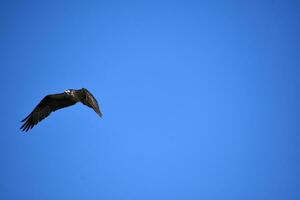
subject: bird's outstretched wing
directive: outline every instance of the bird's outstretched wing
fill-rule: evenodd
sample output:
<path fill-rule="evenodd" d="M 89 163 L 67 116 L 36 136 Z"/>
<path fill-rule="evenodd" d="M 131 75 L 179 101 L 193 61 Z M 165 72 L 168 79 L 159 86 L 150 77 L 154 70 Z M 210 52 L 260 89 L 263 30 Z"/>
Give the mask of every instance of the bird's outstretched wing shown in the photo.
<path fill-rule="evenodd" d="M 88 89 L 83 88 L 82 91 L 83 92 L 85 97 L 83 101 L 81 102 L 85 105 L 86 105 L 91 108 L 101 117 L 103 116 L 102 112 L 100 110 L 98 103 L 96 99 L 92 94 L 92 93 L 87 90 Z"/>
<path fill-rule="evenodd" d="M 62 108 L 67 107 L 73 105 L 77 102 L 62 93 L 58 94 L 49 95 L 45 96 L 40 102 L 28 116 L 20 122 L 24 122 L 24 124 L 19 128 L 23 131 L 27 131 L 26 132 L 30 129 L 31 129 L 37 124 L 45 118 L 50 115 L 50 113 Z"/>

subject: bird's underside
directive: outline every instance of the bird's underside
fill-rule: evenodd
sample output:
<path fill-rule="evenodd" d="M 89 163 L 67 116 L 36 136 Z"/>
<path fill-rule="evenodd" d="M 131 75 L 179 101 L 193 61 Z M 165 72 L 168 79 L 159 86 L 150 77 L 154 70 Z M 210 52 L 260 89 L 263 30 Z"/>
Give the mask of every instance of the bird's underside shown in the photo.
<path fill-rule="evenodd" d="M 27 131 L 26 132 L 31 129 L 41 121 L 47 117 L 53 112 L 60 109 L 70 106 L 71 106 L 79 102 L 80 102 L 87 106 L 91 108 L 102 118 L 102 114 L 99 107 L 98 103 L 96 99 L 87 89 L 83 88 L 79 90 L 77 90 L 71 89 L 67 90 L 62 93 L 49 95 L 45 96 L 28 116 L 20 122 L 24 122 L 22 126 L 19 128 L 23 131 Z"/>

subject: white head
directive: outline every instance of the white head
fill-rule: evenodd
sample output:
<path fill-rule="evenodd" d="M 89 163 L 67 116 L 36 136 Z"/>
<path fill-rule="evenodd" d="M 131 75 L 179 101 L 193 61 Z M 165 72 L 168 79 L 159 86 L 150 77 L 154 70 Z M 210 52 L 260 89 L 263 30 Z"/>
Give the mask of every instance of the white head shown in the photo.
<path fill-rule="evenodd" d="M 67 95 L 71 95 L 71 91 L 72 90 L 68 89 L 64 91 Z"/>

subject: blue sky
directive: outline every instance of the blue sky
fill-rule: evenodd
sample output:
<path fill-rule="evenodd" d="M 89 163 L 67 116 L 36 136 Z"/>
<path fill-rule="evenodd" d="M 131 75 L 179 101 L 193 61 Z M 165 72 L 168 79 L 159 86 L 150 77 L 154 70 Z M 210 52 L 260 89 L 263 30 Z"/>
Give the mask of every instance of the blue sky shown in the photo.
<path fill-rule="evenodd" d="M 145 200 L 162 199 L 217 200 L 222 199 L 243 200 L 293 200 L 300 199 L 299 101 L 300 71 L 300 3 L 294 1 L 88 1 L 0 1 L 0 63 L 1 89 L 0 180 L 0 199 L 11 200 L 26 199 L 35 200 L 70 199 Z M 89 108 L 79 105 L 55 112 L 27 134 L 20 132 L 21 121 L 46 94 L 58 93 L 70 88 L 86 87 L 98 98 L 104 114 L 102 120 Z"/>

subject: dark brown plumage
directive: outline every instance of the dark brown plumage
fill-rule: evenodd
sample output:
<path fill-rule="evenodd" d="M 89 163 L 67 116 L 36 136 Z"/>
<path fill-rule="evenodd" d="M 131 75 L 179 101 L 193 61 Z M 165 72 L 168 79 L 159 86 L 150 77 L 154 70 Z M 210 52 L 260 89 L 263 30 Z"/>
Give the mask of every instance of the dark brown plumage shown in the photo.
<path fill-rule="evenodd" d="M 98 103 L 94 96 L 87 90 L 87 89 L 83 88 L 79 90 L 70 89 L 63 92 L 65 93 L 54 94 L 45 96 L 29 115 L 24 119 L 20 122 L 24 122 L 22 126 L 19 128 L 23 131 L 27 131 L 26 132 L 31 129 L 41 121 L 47 117 L 53 112 L 59 109 L 74 105 L 78 102 L 80 102 L 87 106 L 91 108 L 101 117 L 103 115 L 100 110 L 99 107 Z"/>

